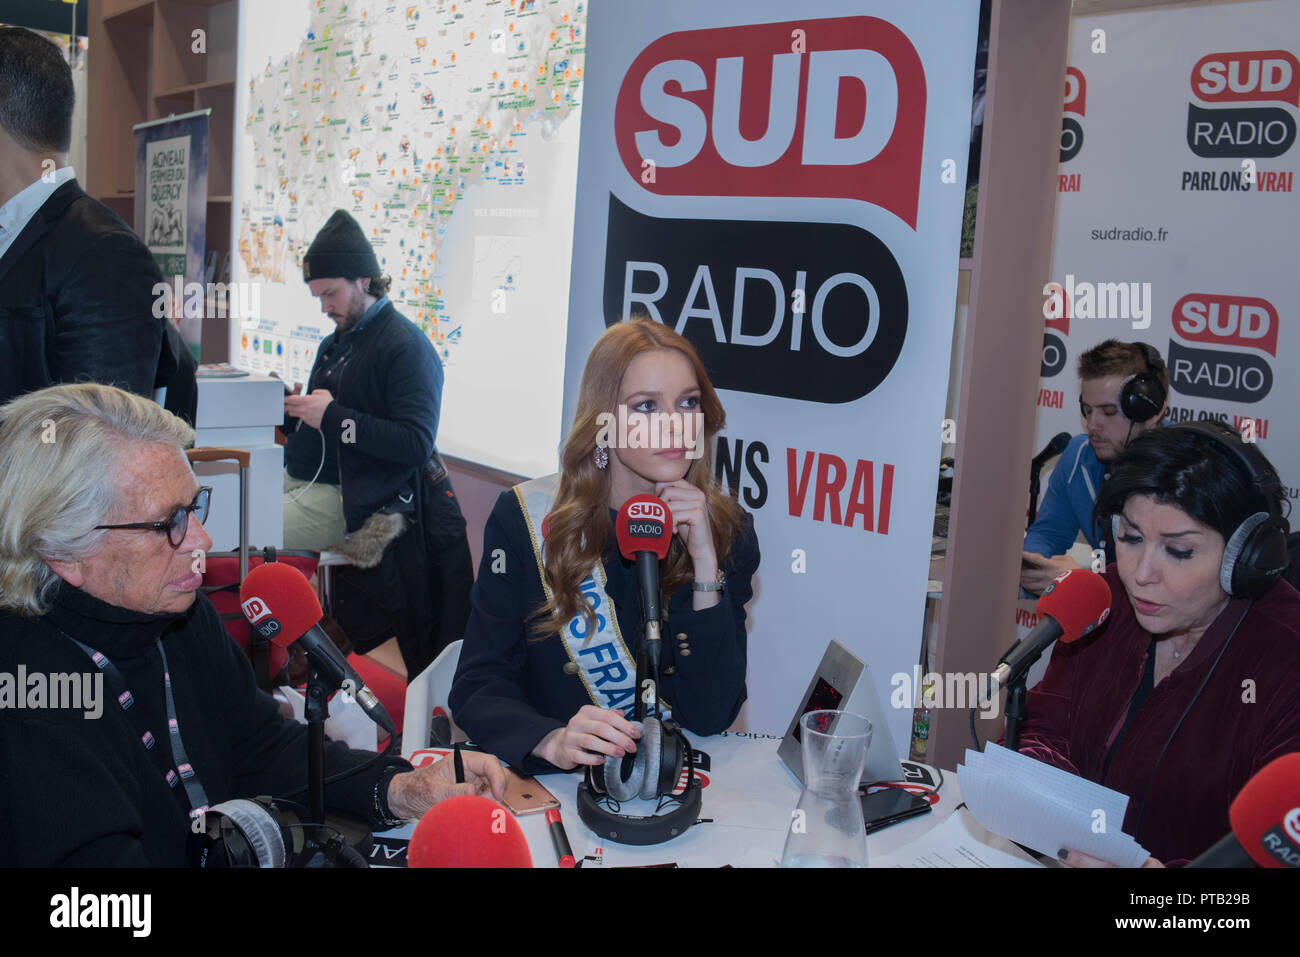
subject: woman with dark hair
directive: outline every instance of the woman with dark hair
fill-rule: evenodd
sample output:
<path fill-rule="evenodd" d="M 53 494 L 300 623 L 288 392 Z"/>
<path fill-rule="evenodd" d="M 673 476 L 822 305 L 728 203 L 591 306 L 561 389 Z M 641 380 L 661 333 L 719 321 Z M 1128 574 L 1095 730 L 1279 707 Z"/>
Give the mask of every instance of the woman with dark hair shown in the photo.
<path fill-rule="evenodd" d="M 1287 564 L 1287 522 L 1282 513 L 1283 494 L 1278 477 L 1261 452 L 1218 423 L 1202 422 L 1143 433 L 1117 458 L 1096 502 L 1096 518 L 1113 529 L 1117 560 L 1104 573 L 1112 592 L 1111 614 L 1104 626 L 1076 643 L 1057 643 L 1043 680 L 1030 691 L 1019 751 L 1129 795 L 1123 828 L 1154 856 L 1147 864 L 1186 863 L 1230 831 L 1228 807 L 1246 782 L 1274 758 L 1300 749 L 1300 594 L 1281 578 Z M 1076 867 L 1102 863 L 1071 850 L 1062 860 Z"/>
<path fill-rule="evenodd" d="M 674 536 L 661 574 L 666 613 L 659 694 L 679 725 L 705 736 L 728 728 L 746 699 L 746 611 L 760 554 L 750 516 L 721 488 L 713 474 L 713 441 L 726 422 L 724 410 L 692 345 L 671 329 L 645 318 L 609 327 L 592 349 L 582 375 L 574 420 L 561 453 L 561 474 L 524 483 L 501 495 L 485 527 L 481 566 L 472 594 L 472 609 L 449 702 L 456 722 L 478 744 L 529 774 L 600 764 L 635 751 L 640 732 L 632 720 L 641 610 L 635 565 L 621 557 L 613 532 L 616 512 L 633 494 L 648 493 L 662 498 L 672 515 Z"/>

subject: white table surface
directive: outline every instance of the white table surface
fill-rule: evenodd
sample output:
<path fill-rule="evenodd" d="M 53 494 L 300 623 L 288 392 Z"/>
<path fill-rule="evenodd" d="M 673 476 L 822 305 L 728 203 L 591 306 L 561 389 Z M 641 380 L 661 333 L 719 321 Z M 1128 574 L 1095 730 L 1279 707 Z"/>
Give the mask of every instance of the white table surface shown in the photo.
<path fill-rule="evenodd" d="M 798 803 L 801 786 L 776 756 L 780 737 L 727 732 L 708 738 L 691 737 L 693 747 L 709 756 L 708 770 L 696 770 L 704 785 L 700 822 L 679 837 L 663 844 L 641 847 L 609 843 L 592 832 L 580 821 L 576 808 L 576 790 L 581 779 L 578 774 L 543 775 L 537 779 L 560 800 L 565 829 L 576 859 L 584 866 L 642 866 L 670 864 L 695 867 L 775 867 L 781 856 L 793 811 Z M 945 773 L 932 811 L 868 835 L 868 861 L 896 850 L 945 820 L 962 801 L 955 772 Z M 558 864 L 544 815 L 538 812 L 517 818 L 531 850 L 534 867 L 553 868 Z M 380 843 L 408 840 L 415 822 L 375 835 Z M 411 760 L 418 767 L 449 754 L 444 748 L 416 751 Z M 646 814 L 654 812 L 654 802 L 633 801 L 623 803 L 623 813 Z M 383 864 L 384 851 L 378 848 L 370 863 Z M 934 769 L 920 765 L 921 771 L 934 775 Z"/>

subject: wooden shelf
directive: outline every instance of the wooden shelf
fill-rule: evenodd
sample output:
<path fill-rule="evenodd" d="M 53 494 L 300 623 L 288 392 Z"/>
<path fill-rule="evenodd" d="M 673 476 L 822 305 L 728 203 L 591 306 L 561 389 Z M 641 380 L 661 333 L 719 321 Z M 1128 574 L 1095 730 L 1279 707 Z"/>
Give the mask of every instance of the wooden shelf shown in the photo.
<path fill-rule="evenodd" d="M 154 0 L 104 0 L 101 19 L 105 22 L 130 23 L 152 23 L 154 14 Z"/>
<path fill-rule="evenodd" d="M 193 93 L 180 93 L 173 95 L 157 95 L 152 98 L 151 120 L 162 119 L 172 115 L 180 115 L 194 111 L 194 98 Z"/>
<path fill-rule="evenodd" d="M 199 5 L 159 0 L 153 37 L 154 86 L 157 95 L 162 95 L 161 91 L 182 90 L 192 92 L 199 86 L 228 83 L 233 87 L 234 61 L 237 27 L 237 5 L 235 0 L 226 0 L 222 3 Z M 202 30 L 205 38 L 203 52 L 194 52 L 194 30 Z"/>
<path fill-rule="evenodd" d="M 96 159 L 84 173 L 83 183 L 88 192 L 134 225 L 136 144 L 133 125 L 209 108 L 208 189 L 205 255 L 215 251 L 222 262 L 232 251 L 231 223 L 233 158 L 234 154 L 237 25 L 240 0 L 89 0 L 88 29 L 95 54 L 88 59 L 87 152 Z M 226 331 L 213 324 L 203 337 L 204 361 L 219 361 L 227 357 Z M 195 52 L 193 30 L 204 30 L 205 50 Z"/>
<path fill-rule="evenodd" d="M 120 194 L 134 189 L 134 138 L 132 126 L 151 118 L 153 106 L 150 96 L 150 51 L 154 8 L 152 4 L 127 10 L 107 21 L 99 13 L 111 0 L 97 0 L 89 10 L 88 25 L 91 46 L 97 53 L 88 59 L 87 155 L 95 158 L 86 171 L 85 187 L 93 194 Z"/>
<path fill-rule="evenodd" d="M 211 195 L 224 196 L 232 193 L 235 122 L 235 86 L 231 84 L 207 85 L 195 92 L 195 109 L 212 109 L 209 121 L 209 147 L 208 188 Z"/>
<path fill-rule="evenodd" d="M 100 201 L 123 219 L 127 224 L 131 224 L 134 216 L 134 199 L 129 197 L 101 197 Z"/>

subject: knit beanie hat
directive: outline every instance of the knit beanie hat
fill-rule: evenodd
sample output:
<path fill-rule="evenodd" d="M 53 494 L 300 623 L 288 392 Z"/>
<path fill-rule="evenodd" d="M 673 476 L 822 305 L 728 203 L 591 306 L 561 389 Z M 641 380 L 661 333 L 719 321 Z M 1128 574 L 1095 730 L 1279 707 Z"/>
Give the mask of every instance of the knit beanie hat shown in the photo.
<path fill-rule="evenodd" d="M 341 278 L 350 279 L 376 277 L 380 275 L 380 266 L 372 248 L 359 223 L 345 211 L 340 209 L 335 211 L 313 240 L 304 257 L 303 264 L 303 281 L 327 278 Z"/>

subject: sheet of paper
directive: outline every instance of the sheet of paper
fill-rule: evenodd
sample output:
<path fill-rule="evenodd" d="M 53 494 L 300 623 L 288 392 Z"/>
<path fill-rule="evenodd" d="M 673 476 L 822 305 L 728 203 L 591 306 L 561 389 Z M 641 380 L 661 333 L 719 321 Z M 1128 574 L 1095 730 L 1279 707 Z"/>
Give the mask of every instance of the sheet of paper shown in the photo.
<path fill-rule="evenodd" d="M 889 854 L 869 860 L 870 867 L 881 868 L 982 868 L 1003 867 L 1030 868 L 1043 866 L 1010 842 L 982 828 L 965 808 L 953 812 L 946 820 L 917 839 Z"/>
<path fill-rule="evenodd" d="M 988 830 L 1054 858 L 1061 848 L 1075 849 L 1122 867 L 1139 867 L 1149 855 L 1134 839 L 1121 830 L 1128 802 L 1128 796 L 990 742 L 983 753 L 967 750 L 964 763 L 957 768 L 962 795 L 975 820 Z"/>

